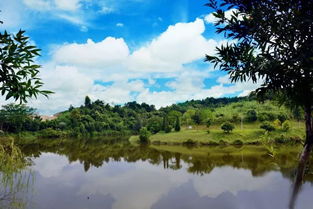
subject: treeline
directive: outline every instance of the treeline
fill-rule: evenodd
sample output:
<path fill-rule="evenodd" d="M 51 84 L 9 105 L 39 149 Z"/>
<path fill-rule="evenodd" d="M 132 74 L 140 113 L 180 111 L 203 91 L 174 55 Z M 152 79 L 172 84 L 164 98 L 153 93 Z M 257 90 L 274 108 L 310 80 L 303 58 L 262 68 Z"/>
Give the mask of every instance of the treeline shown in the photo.
<path fill-rule="evenodd" d="M 106 135 L 125 135 L 138 134 L 141 130 L 143 135 L 151 133 L 178 131 L 184 126 L 221 124 L 225 122 L 240 123 L 238 122 L 273 121 L 277 119 L 283 121 L 289 119 L 299 120 L 303 119 L 303 112 L 300 108 L 292 111 L 283 106 L 279 106 L 271 101 L 266 101 L 262 103 L 257 102 L 253 97 L 227 98 L 207 98 L 203 100 L 193 100 L 178 104 L 176 104 L 157 110 L 153 105 L 149 105 L 145 103 L 129 102 L 122 106 L 118 105 L 112 106 L 99 100 L 93 101 L 86 95 L 84 105 L 76 108 L 72 106 L 67 110 L 57 114 L 57 119 L 44 121 L 39 116 L 35 114 L 35 109 L 22 105 L 11 104 L 3 106 L 0 112 L 0 126 L 1 132 L 14 133 L 18 133 L 27 131 L 32 132 L 38 132 L 40 136 L 55 138 L 65 136 L 70 137 Z"/>

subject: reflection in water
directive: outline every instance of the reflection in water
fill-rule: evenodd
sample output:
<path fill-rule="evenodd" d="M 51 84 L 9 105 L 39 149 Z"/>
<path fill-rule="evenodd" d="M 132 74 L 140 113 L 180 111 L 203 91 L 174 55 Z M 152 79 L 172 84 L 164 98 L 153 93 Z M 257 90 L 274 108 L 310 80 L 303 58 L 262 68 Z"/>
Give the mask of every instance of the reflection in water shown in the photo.
<path fill-rule="evenodd" d="M 300 157 L 299 163 L 296 172 L 296 174 L 293 186 L 292 193 L 290 198 L 289 209 L 294 209 L 295 207 L 296 201 L 299 194 L 301 190 L 302 184 L 303 186 L 303 181 L 305 176 L 309 175 L 308 172 L 310 172 L 310 158 L 311 150 L 312 148 L 306 145 L 304 148 Z"/>
<path fill-rule="evenodd" d="M 143 209 L 149 208 L 158 209 L 190 208 L 241 209 L 284 209 L 288 207 L 288 200 L 290 193 L 290 186 L 294 177 L 300 147 L 278 147 L 273 150 L 261 146 L 223 147 L 201 147 L 191 148 L 180 146 L 134 146 L 127 143 L 105 143 L 94 140 L 50 140 L 38 141 L 32 144 L 24 144 L 20 146 L 24 154 L 33 158 L 34 164 L 33 169 L 36 176 L 33 201 L 35 203 L 33 209 L 50 209 L 55 208 L 78 209 L 82 208 L 98 209 L 112 208 Z M 310 209 L 313 189 L 309 182 L 312 182 L 312 173 L 305 176 L 303 188 L 300 195 L 301 199 L 295 208 L 304 209 Z M 275 150 L 275 156 L 271 155 Z M 313 170 L 309 166 L 307 170 Z"/>
<path fill-rule="evenodd" d="M 23 194 L 28 193 L 33 180 L 32 176 L 31 171 L 26 168 L 31 163 L 23 154 L 18 147 L 14 145 L 13 141 L 2 141 L 0 145 L 0 208 L 15 209 L 26 208 L 27 202 L 25 199 Z"/>

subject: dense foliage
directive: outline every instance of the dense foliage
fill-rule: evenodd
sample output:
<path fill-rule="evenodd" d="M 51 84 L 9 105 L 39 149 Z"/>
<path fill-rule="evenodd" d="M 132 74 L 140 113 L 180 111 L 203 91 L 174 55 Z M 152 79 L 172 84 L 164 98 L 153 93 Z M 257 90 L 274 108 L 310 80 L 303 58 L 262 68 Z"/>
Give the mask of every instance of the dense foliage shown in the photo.
<path fill-rule="evenodd" d="M 283 103 L 295 107 L 301 107 L 305 110 L 306 116 L 306 145 L 311 148 L 313 145 L 313 125 L 312 121 L 313 99 L 313 35 L 312 31 L 313 23 L 313 0 L 290 0 L 278 1 L 266 0 L 262 1 L 258 0 L 223 0 L 219 1 L 215 0 L 209 0 L 207 5 L 216 11 L 212 14 L 216 17 L 216 32 L 224 34 L 226 38 L 232 39 L 231 43 L 225 44 L 217 48 L 217 54 L 213 56 L 207 56 L 207 60 L 220 69 L 227 72 L 233 82 L 244 82 L 250 80 L 254 82 L 260 81 L 263 84 L 256 90 L 257 94 L 261 97 L 269 93 L 278 95 L 279 100 Z M 231 16 L 226 15 L 227 10 Z"/>
<path fill-rule="evenodd" d="M 303 119 L 303 111 L 300 111 L 296 114 L 283 106 L 279 106 L 271 101 L 267 101 L 263 103 L 258 103 L 255 99 L 246 97 L 238 99 L 231 98 L 213 99 L 214 98 L 176 104 L 157 110 L 154 106 L 143 103 L 129 102 L 122 106 L 112 106 L 99 100 L 92 101 L 87 96 L 83 105 L 76 108 L 72 106 L 67 110 L 57 114 L 55 119 L 43 121 L 40 116 L 36 115 L 35 110 L 24 105 L 11 104 L 3 106 L 0 112 L 0 130 L 9 133 L 19 133 L 25 131 L 37 132 L 41 136 L 45 138 L 58 138 L 68 136 L 72 137 L 89 136 L 116 135 L 124 135 L 139 134 L 140 129 L 144 127 L 151 133 L 155 134 L 162 131 L 167 133 L 181 130 L 181 126 L 186 127 L 191 127 L 197 125 L 207 126 L 216 125 L 220 126 L 222 123 L 229 122 L 235 124 L 244 123 L 267 122 L 279 121 L 279 127 L 286 119 L 291 119 L 296 120 Z M 203 104 L 203 101 L 211 101 L 212 103 Z M 286 130 L 288 125 L 285 125 Z"/>

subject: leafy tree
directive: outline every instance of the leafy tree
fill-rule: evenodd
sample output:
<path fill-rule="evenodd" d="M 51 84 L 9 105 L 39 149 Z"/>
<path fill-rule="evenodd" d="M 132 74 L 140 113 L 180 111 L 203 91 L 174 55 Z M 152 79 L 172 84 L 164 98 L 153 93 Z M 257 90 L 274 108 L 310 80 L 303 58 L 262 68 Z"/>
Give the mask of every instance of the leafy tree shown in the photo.
<path fill-rule="evenodd" d="M 91 106 L 91 100 L 89 96 L 86 96 L 85 98 L 85 102 L 84 103 L 85 107 L 90 108 Z"/>
<path fill-rule="evenodd" d="M 147 129 L 154 134 L 159 133 L 157 132 L 161 131 L 162 122 L 162 118 L 156 116 L 151 118 L 148 121 L 147 125 Z"/>
<path fill-rule="evenodd" d="M 39 55 L 40 50 L 35 46 L 29 43 L 29 37 L 25 36 L 25 31 L 20 30 L 16 35 L 12 35 L 5 31 L 0 33 L 0 91 L 2 96 L 7 100 L 11 98 L 26 103 L 28 98 L 35 97 L 36 99 L 38 95 L 42 95 L 47 96 L 53 92 L 41 89 L 43 83 L 38 75 L 39 71 L 40 65 L 34 63 L 35 58 Z"/>
<path fill-rule="evenodd" d="M 149 142 L 149 138 L 151 134 L 146 127 L 144 127 L 140 129 L 139 137 L 140 141 L 140 143 L 147 143 Z"/>
<path fill-rule="evenodd" d="M 171 129 L 167 115 L 163 117 L 162 130 L 163 130 L 167 133 L 171 132 Z"/>
<path fill-rule="evenodd" d="M 0 129 L 5 131 L 17 133 L 23 130 L 27 127 L 26 123 L 32 122 L 32 121 L 34 117 L 35 109 L 25 106 L 27 105 L 21 104 L 22 105 L 16 104 L 7 104 L 9 105 L 4 105 L 0 111 Z"/>
<path fill-rule="evenodd" d="M 260 126 L 260 128 L 265 130 L 269 132 L 276 130 L 275 129 L 275 127 L 270 123 L 266 121 L 267 122 L 262 123 Z"/>
<path fill-rule="evenodd" d="M 229 133 L 235 128 L 233 124 L 229 122 L 226 122 L 221 125 L 221 129 L 226 133 Z"/>
<path fill-rule="evenodd" d="M 257 114 L 255 110 L 248 110 L 246 114 L 246 118 L 245 116 L 246 121 L 251 122 L 253 122 L 257 120 Z"/>
<path fill-rule="evenodd" d="M 256 91 L 260 98 L 268 93 L 281 95 L 281 103 L 291 102 L 296 106 L 303 107 L 305 112 L 306 128 L 306 139 L 303 159 L 308 158 L 310 152 L 313 144 L 313 128 L 312 117 L 313 95 L 313 35 L 312 31 L 313 25 L 313 12 L 312 14 L 313 1 L 301 0 L 291 0 L 277 1 L 263 0 L 265 1 L 253 0 L 249 1 L 243 0 L 209 0 L 207 5 L 215 10 L 214 15 L 217 19 L 216 25 L 218 33 L 223 33 L 226 37 L 235 40 L 232 42 L 217 48 L 217 56 L 207 56 L 206 59 L 217 66 L 222 70 L 228 72 L 232 81 L 234 82 L 250 80 L 254 82 L 260 81 L 264 83 Z M 225 9 L 233 9 L 230 19 L 225 16 Z"/>
<path fill-rule="evenodd" d="M 177 132 L 181 130 L 180 121 L 179 117 L 177 115 L 175 125 L 175 131 L 177 131 Z"/>

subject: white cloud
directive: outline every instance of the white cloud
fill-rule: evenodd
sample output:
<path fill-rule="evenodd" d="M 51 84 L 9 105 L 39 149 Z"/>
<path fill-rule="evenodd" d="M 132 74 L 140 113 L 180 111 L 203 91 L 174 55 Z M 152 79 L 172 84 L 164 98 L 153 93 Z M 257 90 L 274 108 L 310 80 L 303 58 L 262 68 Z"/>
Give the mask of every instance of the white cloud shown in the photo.
<path fill-rule="evenodd" d="M 119 27 L 123 27 L 125 25 L 122 23 L 117 23 L 116 26 Z"/>
<path fill-rule="evenodd" d="M 55 4 L 58 9 L 65 10 L 73 11 L 77 10 L 80 6 L 79 4 L 80 0 L 55 0 Z"/>
<path fill-rule="evenodd" d="M 66 44 L 60 47 L 55 51 L 54 55 L 54 59 L 57 63 L 73 65 L 77 65 L 83 67 L 101 67 L 105 68 L 106 66 L 117 65 L 124 62 L 127 58 L 129 54 L 129 50 L 127 45 L 123 39 L 118 39 L 111 37 L 106 37 L 103 41 L 96 43 L 89 39 L 88 38 L 87 43 L 83 44 Z"/>
<path fill-rule="evenodd" d="M 178 71 L 182 69 L 183 65 L 192 62 L 196 60 L 203 59 L 205 54 L 213 52 L 218 43 L 214 39 L 206 40 L 202 34 L 205 30 L 203 19 L 197 19 L 193 22 L 187 23 L 178 23 L 175 25 L 171 26 L 163 33 L 160 36 L 153 40 L 145 46 L 136 51 L 131 55 L 129 64 L 131 70 L 138 71 L 163 72 Z"/>

